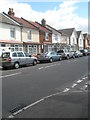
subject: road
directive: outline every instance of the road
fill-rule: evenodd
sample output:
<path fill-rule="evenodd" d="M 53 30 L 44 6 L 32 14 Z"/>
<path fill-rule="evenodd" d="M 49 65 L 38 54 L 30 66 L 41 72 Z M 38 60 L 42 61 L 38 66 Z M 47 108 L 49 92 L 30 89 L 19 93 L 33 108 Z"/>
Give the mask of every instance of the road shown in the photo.
<path fill-rule="evenodd" d="M 10 116 L 11 112 L 10 111 L 22 104 L 26 106 L 27 106 L 47 96 L 63 91 L 68 93 L 70 89 L 71 92 L 73 90 L 71 89 L 70 88 L 71 85 L 73 89 L 75 86 L 74 82 L 75 83 L 76 82 L 79 84 L 81 79 L 84 80 L 83 78 L 87 78 L 88 72 L 88 58 L 87 56 L 85 57 L 77 58 L 68 60 L 58 61 L 60 62 L 47 63 L 39 64 L 36 66 L 23 67 L 19 69 L 16 69 L 2 70 L 2 77 L 1 75 L 2 81 L 2 95 L 3 93 L 2 100 L 3 116 L 4 118 Z M 75 93 L 77 96 L 76 104 L 78 104 L 78 100 L 79 101 L 83 99 L 78 97 L 83 95 L 77 95 L 77 92 Z M 85 82 L 79 86 L 79 88 L 83 88 L 84 84 L 88 81 L 86 79 L 86 82 Z M 73 113 L 72 117 L 78 117 L 76 113 L 75 114 Z M 83 115 L 83 113 L 82 112 L 83 117 L 87 117 L 87 113 Z M 85 91 L 84 97 L 86 98 L 87 94 Z M 86 110 L 87 106 L 83 108 Z M 78 109 L 79 108 L 76 108 L 76 112 Z M 73 91 L 72 95 L 73 97 L 73 93 L 74 93 Z M 63 115 L 62 113 L 61 117 Z M 72 96 L 71 99 L 73 98 Z M 67 101 L 69 104 L 68 100 Z M 70 105 L 72 106 L 71 103 Z M 80 115 L 81 117 L 81 112 Z M 78 80 L 79 82 L 77 82 Z M 64 112 L 64 109 L 63 110 Z"/>

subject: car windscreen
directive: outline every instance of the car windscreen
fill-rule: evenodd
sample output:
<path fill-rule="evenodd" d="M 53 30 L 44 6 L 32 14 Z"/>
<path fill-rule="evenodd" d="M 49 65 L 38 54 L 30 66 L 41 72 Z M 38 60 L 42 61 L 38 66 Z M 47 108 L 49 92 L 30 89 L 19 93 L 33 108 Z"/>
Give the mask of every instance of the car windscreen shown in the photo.
<path fill-rule="evenodd" d="M 10 54 L 10 52 L 4 52 L 6 53 L 2 53 L 2 58 L 9 58 Z"/>

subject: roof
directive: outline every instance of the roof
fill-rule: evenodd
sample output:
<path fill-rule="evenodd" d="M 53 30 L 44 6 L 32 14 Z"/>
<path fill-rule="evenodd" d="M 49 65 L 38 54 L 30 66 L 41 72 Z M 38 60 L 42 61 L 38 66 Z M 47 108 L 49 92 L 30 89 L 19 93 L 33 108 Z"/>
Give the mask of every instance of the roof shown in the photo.
<path fill-rule="evenodd" d="M 61 34 L 61 32 L 60 32 L 54 28 L 49 25 L 47 25 L 45 26 L 54 32 L 54 33 L 58 33 Z"/>
<path fill-rule="evenodd" d="M 40 29 L 38 30 L 44 31 L 49 33 L 53 32 L 47 28 L 42 26 L 40 23 L 36 22 L 28 21 L 30 22 L 34 25 Z"/>
<path fill-rule="evenodd" d="M 70 37 L 71 36 L 73 31 L 75 28 L 66 28 L 68 29 L 63 29 L 57 30 L 60 32 L 65 35 L 69 36 Z"/>
<path fill-rule="evenodd" d="M 81 33 L 81 31 L 76 31 L 77 33 L 78 39 Z"/>
<path fill-rule="evenodd" d="M 87 35 L 87 33 L 83 34 L 84 38 L 85 39 Z"/>
<path fill-rule="evenodd" d="M 3 12 L 3 14 L 4 14 L 16 22 L 25 27 L 33 29 L 39 29 L 35 26 L 34 26 L 31 24 L 26 20 L 25 19 L 13 16 L 11 16 Z"/>

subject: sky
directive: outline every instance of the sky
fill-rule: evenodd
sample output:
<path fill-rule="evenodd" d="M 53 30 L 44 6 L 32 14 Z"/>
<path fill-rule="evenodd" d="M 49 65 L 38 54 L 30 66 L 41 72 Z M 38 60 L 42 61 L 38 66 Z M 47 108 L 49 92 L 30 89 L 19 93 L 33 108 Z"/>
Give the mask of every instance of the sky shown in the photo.
<path fill-rule="evenodd" d="M 23 2 L 19 0 L 0 0 L 0 4 L 2 5 L 0 8 L 0 13 L 3 12 L 8 13 L 9 8 L 13 8 L 15 13 L 15 16 L 20 17 L 22 17 L 28 20 L 33 21 L 38 21 L 40 24 L 43 17 L 46 21 L 46 23 L 57 29 L 74 28 L 79 31 L 80 30 L 82 30 L 84 32 L 88 32 L 88 1 L 84 2 L 86 1 L 83 2 L 79 0 L 64 0 L 60 2 L 44 2 L 46 1 L 42 2 L 32 2 L 24 0 Z"/>

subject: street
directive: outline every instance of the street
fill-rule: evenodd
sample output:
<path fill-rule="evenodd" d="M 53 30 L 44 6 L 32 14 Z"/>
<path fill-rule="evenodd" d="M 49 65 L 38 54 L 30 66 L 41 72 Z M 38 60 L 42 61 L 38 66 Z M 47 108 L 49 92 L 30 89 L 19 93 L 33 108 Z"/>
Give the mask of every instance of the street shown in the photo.
<path fill-rule="evenodd" d="M 27 118 L 25 117 L 32 118 L 37 117 L 41 118 L 45 117 L 66 118 L 70 117 L 71 118 L 87 118 L 88 116 L 88 94 L 87 90 L 88 84 L 88 57 L 86 56 L 87 57 L 82 57 L 73 59 L 58 61 L 59 62 L 47 63 L 37 64 L 37 66 L 33 66 L 23 67 L 19 69 L 14 69 L 2 70 L 2 77 L 1 75 L 2 81 L 2 110 L 3 118 L 6 118 L 11 116 L 16 117 Z M 24 112 L 20 111 L 21 112 L 16 112 L 20 110 L 16 108 L 20 105 L 27 108 Z M 31 105 L 33 107 L 27 107 Z M 58 109 L 58 104 L 60 109 Z M 46 99 L 46 101 L 42 100 Z M 44 105 L 42 104 L 44 101 Z M 58 112 L 60 113 L 58 116 Z M 31 104 L 36 103 L 33 105 Z M 73 112 L 72 113 L 72 114 L 69 113 Z M 39 102 L 41 101 L 42 103 Z"/>

